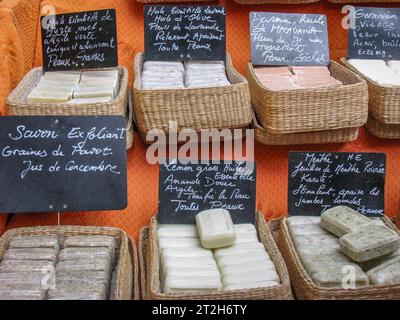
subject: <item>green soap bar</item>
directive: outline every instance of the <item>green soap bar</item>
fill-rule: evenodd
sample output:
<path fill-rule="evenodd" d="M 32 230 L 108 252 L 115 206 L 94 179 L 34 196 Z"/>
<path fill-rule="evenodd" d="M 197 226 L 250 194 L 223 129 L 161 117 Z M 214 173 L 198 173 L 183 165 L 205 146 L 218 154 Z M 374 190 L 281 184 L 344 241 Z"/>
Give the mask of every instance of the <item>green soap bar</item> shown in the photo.
<path fill-rule="evenodd" d="M 400 257 L 396 257 L 391 259 L 372 269 L 367 273 L 370 279 L 372 285 L 391 285 L 400 284 Z"/>

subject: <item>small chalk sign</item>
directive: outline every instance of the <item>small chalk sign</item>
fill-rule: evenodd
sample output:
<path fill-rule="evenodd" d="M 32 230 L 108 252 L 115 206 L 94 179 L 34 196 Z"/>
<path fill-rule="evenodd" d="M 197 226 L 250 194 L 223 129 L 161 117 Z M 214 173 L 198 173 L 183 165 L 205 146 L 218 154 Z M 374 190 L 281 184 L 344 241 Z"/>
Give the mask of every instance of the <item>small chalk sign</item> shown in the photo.
<path fill-rule="evenodd" d="M 272 65 L 309 66 L 327 66 L 330 62 L 327 23 L 327 19 L 325 15 L 317 14 L 295 14 L 281 13 L 259 12 L 250 12 L 251 60 L 253 65 Z"/>
<path fill-rule="evenodd" d="M 163 224 L 195 224 L 195 216 L 201 211 L 211 209 L 225 209 L 230 212 L 234 223 L 255 223 L 256 179 L 256 170 L 254 162 L 236 162 L 216 164 L 181 164 L 176 160 L 169 160 L 165 163 L 160 165 L 159 190 L 159 204 L 158 221 Z"/>
<path fill-rule="evenodd" d="M 124 117 L 114 116 L 90 117 L 0 117 L 0 213 L 18 213 L 113 210 L 121 210 L 126 208 L 127 204 L 126 143 L 126 121 Z"/>
<path fill-rule="evenodd" d="M 60 71 L 114 67 L 118 67 L 118 51 L 117 38 L 116 13 L 114 9 L 105 10 L 56 15 L 44 16 L 41 19 L 42 41 L 43 63 L 44 71 Z"/>
<path fill-rule="evenodd" d="M 147 5 L 144 9 L 145 13 L 144 17 L 145 29 L 145 60 L 179 60 L 183 61 L 194 60 L 225 60 L 226 56 L 226 14 L 224 6 L 177 6 Z"/>
<path fill-rule="evenodd" d="M 289 184 L 288 205 L 289 215 L 318 216 L 326 210 L 336 206 L 348 206 L 367 216 L 380 217 L 384 216 L 384 199 L 386 164 L 386 155 L 381 153 L 328 153 L 306 152 L 291 152 L 289 156 Z"/>
<path fill-rule="evenodd" d="M 355 7 L 351 14 L 350 22 L 354 22 L 354 26 L 351 26 L 348 32 L 348 57 L 352 59 L 371 59 L 400 60 L 400 8 L 384 8 L 362 7 Z"/>

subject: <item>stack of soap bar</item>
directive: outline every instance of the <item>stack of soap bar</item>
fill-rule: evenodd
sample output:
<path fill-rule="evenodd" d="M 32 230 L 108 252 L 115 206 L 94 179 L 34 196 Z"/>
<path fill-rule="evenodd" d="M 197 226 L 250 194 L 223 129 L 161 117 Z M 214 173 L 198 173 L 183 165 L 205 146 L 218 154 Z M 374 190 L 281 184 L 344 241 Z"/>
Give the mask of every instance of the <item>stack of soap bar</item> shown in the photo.
<path fill-rule="evenodd" d="M 395 285 L 400 284 L 400 257 L 398 256 L 384 262 L 372 269 L 367 273 L 370 279 L 371 284 L 383 286 L 384 285 Z"/>
<path fill-rule="evenodd" d="M 185 81 L 185 86 L 188 88 L 211 87 L 218 86 L 226 86 L 231 85 L 227 78 L 225 66 L 225 61 L 189 61 L 186 66 Z"/>
<path fill-rule="evenodd" d="M 115 239 L 109 236 L 75 236 L 66 238 L 63 245 L 63 249 L 59 252 L 58 262 L 56 266 L 56 286 L 48 291 L 48 298 L 51 300 L 107 300 L 109 296 L 111 279 L 111 275 L 115 266 Z"/>
<path fill-rule="evenodd" d="M 386 86 L 400 86 L 400 76 L 394 71 L 395 67 L 389 67 L 384 60 L 379 60 L 355 59 L 351 59 L 347 61 L 355 68 L 361 73 L 367 77 L 381 85 Z"/>
<path fill-rule="evenodd" d="M 357 262 L 363 262 L 375 259 L 392 253 L 400 249 L 400 236 L 394 231 L 385 226 L 370 224 L 359 229 L 340 238 L 340 244 L 342 252 L 344 253 L 353 260 Z"/>
<path fill-rule="evenodd" d="M 342 85 L 340 81 L 332 77 L 328 68 L 324 66 L 320 67 L 306 66 L 304 67 L 260 67 L 254 69 L 255 74 L 261 83 L 263 85 L 270 90 L 276 91 L 291 90 L 310 88 L 328 87 Z"/>
<path fill-rule="evenodd" d="M 233 245 L 229 247 L 214 250 L 214 255 L 220 270 L 222 277 L 223 291 L 242 290 L 278 286 L 281 282 L 273 262 L 265 249 L 264 245 L 258 241 L 256 229 L 254 225 L 244 224 L 246 225 L 235 225 L 235 229 L 239 232 L 237 235 L 240 239 L 241 235 L 250 240 L 243 242 L 237 242 Z"/>
<path fill-rule="evenodd" d="M 50 285 L 51 281 L 50 276 L 53 271 L 59 248 L 57 237 L 47 236 L 18 236 L 11 240 L 6 250 L 0 263 L 0 300 L 45 300 L 48 288 L 42 284 Z"/>
<path fill-rule="evenodd" d="M 227 210 L 219 209 L 214 210 L 210 210 L 204 211 L 199 213 L 196 217 L 197 228 L 199 233 L 201 244 L 204 248 L 212 249 L 224 247 L 232 245 L 236 242 L 236 233 L 230 214 Z M 245 233 L 240 235 L 243 237 L 247 237 Z"/>
<path fill-rule="evenodd" d="M 90 71 L 86 71 L 82 73 L 81 80 L 78 86 L 74 91 L 74 99 L 86 99 L 105 98 L 114 99 L 118 95 L 119 89 L 119 71 L 116 69 L 109 69 L 111 70 Z M 85 103 L 91 103 L 90 101 Z"/>
<path fill-rule="evenodd" d="M 341 252 L 338 238 L 327 233 L 320 225 L 320 217 L 299 217 L 294 216 L 287 219 L 288 228 L 297 253 L 305 269 L 315 284 L 320 287 L 334 287 L 338 288 L 342 287 L 342 283 L 346 275 L 346 267 L 352 267 L 356 272 L 356 277 L 355 281 L 356 287 L 363 287 L 369 284 L 368 276 L 362 271 L 360 267 L 345 256 Z"/>
<path fill-rule="evenodd" d="M 329 209 L 322 214 L 321 219 L 321 227 L 327 230 L 337 236 L 341 237 L 351 232 L 355 231 L 359 228 L 372 223 L 371 219 L 367 217 L 348 207 L 343 206 L 340 206 Z"/>
<path fill-rule="evenodd" d="M 157 232 L 160 254 L 160 277 L 163 292 L 168 294 L 191 293 L 202 293 L 217 292 L 222 290 L 221 276 L 211 250 L 208 250 L 201 247 L 196 228 L 192 225 L 160 225 Z"/>
<path fill-rule="evenodd" d="M 143 66 L 143 70 L 141 75 L 142 81 L 142 89 L 146 90 L 153 89 L 155 90 L 160 89 L 180 89 L 184 88 L 184 77 L 185 69 L 183 63 L 178 61 L 146 61 Z"/>

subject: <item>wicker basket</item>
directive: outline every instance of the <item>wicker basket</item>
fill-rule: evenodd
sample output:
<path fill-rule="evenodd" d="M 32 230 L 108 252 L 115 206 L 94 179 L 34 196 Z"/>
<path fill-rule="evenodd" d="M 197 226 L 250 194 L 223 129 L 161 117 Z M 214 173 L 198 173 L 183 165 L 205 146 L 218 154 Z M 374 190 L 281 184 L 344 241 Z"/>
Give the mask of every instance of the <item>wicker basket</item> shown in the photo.
<path fill-rule="evenodd" d="M 343 64 L 351 70 L 363 77 L 367 81 L 368 85 L 369 97 L 369 115 L 379 122 L 383 124 L 400 124 L 400 86 L 384 86 L 380 85 L 374 81 L 360 73 L 358 70 L 348 63 L 346 58 L 342 58 L 341 60 Z"/>
<path fill-rule="evenodd" d="M 168 134 L 170 122 L 175 122 L 177 131 L 187 128 L 194 130 L 198 132 L 205 129 L 230 129 L 247 127 L 251 122 L 251 110 L 250 97 L 247 80 L 236 71 L 233 67 L 231 58 L 227 54 L 226 65 L 228 79 L 233 84 L 223 87 L 195 88 L 191 89 L 153 90 L 141 90 L 141 75 L 144 58 L 144 54 L 138 53 L 135 59 L 134 105 L 134 110 L 138 128 L 142 135 L 146 135 L 148 131 L 154 129 L 161 130 Z"/>
<path fill-rule="evenodd" d="M 115 286 L 113 292 L 110 293 L 110 300 L 131 300 L 133 284 L 138 282 L 137 273 L 132 266 L 132 261 L 137 265 L 137 259 L 134 255 L 133 259 L 132 258 L 129 251 L 129 241 L 125 232 L 117 228 L 101 227 L 62 226 L 58 228 L 57 226 L 46 226 L 42 227 L 34 227 L 14 229 L 7 231 L 0 239 L 0 261 L 1 261 L 11 239 L 17 236 L 30 236 L 53 235 L 58 235 L 59 233 L 61 243 L 67 237 L 81 235 L 103 235 L 112 236 L 116 241 L 116 255 L 115 278 Z"/>
<path fill-rule="evenodd" d="M 138 247 L 139 253 L 140 272 L 140 276 L 141 294 L 142 300 L 148 300 L 147 297 L 147 293 L 149 289 L 147 286 L 146 278 L 147 270 L 146 265 L 147 267 L 147 252 L 148 252 L 147 248 L 149 237 L 149 227 L 145 227 L 140 230 L 139 239 L 139 249 Z"/>
<path fill-rule="evenodd" d="M 400 125 L 392 124 L 383 124 L 371 117 L 369 117 L 368 122 L 365 128 L 369 131 L 368 132 L 377 137 L 387 139 L 400 139 Z"/>
<path fill-rule="evenodd" d="M 127 115 L 127 129 L 126 138 L 127 150 L 129 150 L 133 147 L 134 139 L 134 133 L 133 124 L 134 120 L 133 115 L 133 110 L 132 95 L 130 91 L 129 93 L 129 97 L 128 102 L 129 100 Z"/>
<path fill-rule="evenodd" d="M 333 77 L 341 81 L 345 85 L 341 86 L 311 89 L 272 91 L 263 86 L 256 76 L 252 64 L 248 64 L 248 78 L 252 101 L 261 125 L 270 133 L 275 134 L 283 134 L 303 132 L 322 131 L 349 128 L 361 127 L 367 122 L 368 108 L 368 94 L 366 82 L 359 76 L 335 62 L 331 61 L 330 67 L 330 71 Z"/>
<path fill-rule="evenodd" d="M 13 90 L 6 100 L 7 111 L 8 115 L 25 116 L 50 116 L 54 115 L 59 116 L 91 116 L 114 115 L 118 115 L 125 116 L 127 112 L 128 94 L 128 70 L 124 67 L 119 67 L 120 85 L 119 93 L 116 99 L 110 102 L 91 104 L 79 104 L 57 103 L 52 103 L 48 104 L 44 103 L 37 103 L 31 104 L 27 103 L 27 98 L 30 93 L 37 85 L 42 75 L 43 75 L 42 68 L 37 68 L 33 69 L 25 76 L 16 89 Z M 108 69 L 100 69 L 104 70 Z"/>
<path fill-rule="evenodd" d="M 293 287 L 297 298 L 303 300 L 357 300 L 363 299 L 364 300 L 396 300 L 400 299 L 400 285 L 384 286 L 371 286 L 364 288 L 347 290 L 338 288 L 322 288 L 317 286 L 312 280 L 304 268 L 298 256 L 292 241 L 287 225 L 286 218 L 280 219 L 279 230 L 279 237 L 278 244 L 287 264 Z M 384 219 L 385 223 L 390 227 L 399 232 L 392 222 L 387 218 Z"/>
<path fill-rule="evenodd" d="M 132 300 L 140 300 L 140 293 L 139 272 L 139 267 L 140 269 L 138 254 L 138 249 L 134 240 L 130 237 L 128 237 L 129 250 L 130 256 L 131 258 L 133 279 L 132 284 L 132 292 L 131 296 Z"/>
<path fill-rule="evenodd" d="M 161 293 L 160 286 L 160 275 L 159 271 L 160 265 L 157 237 L 156 233 L 157 229 L 157 220 L 153 218 L 150 225 L 146 256 L 146 276 L 145 285 L 147 288 L 146 298 L 153 300 L 286 300 L 293 299 L 290 282 L 285 264 L 270 232 L 266 224 L 262 213 L 257 213 L 257 227 L 260 238 L 276 267 L 282 282 L 282 284 L 276 287 L 247 290 L 241 290 L 208 294 L 177 294 L 169 295 Z M 142 257 L 145 255 L 142 252 Z"/>
<path fill-rule="evenodd" d="M 287 134 L 272 134 L 267 132 L 259 123 L 255 114 L 254 113 L 253 120 L 253 127 L 255 131 L 255 137 L 256 141 L 266 145 L 292 145 L 315 144 L 338 143 L 353 141 L 358 138 L 359 131 L 359 127 L 324 131 L 311 132 Z"/>

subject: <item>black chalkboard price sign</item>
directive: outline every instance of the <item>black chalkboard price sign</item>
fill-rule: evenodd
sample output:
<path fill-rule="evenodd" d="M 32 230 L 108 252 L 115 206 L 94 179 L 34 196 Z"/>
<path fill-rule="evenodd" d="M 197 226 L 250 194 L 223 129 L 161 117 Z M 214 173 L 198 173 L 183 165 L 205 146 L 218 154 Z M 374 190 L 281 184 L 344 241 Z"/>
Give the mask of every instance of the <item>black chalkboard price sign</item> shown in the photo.
<path fill-rule="evenodd" d="M 251 60 L 253 65 L 273 65 L 310 66 L 329 65 L 330 60 L 327 24 L 327 20 L 326 16 L 318 14 L 293 14 L 281 13 L 259 12 L 250 12 Z"/>
<path fill-rule="evenodd" d="M 116 21 L 116 13 L 114 9 L 105 10 L 46 16 L 41 17 L 43 64 L 44 71 L 59 71 L 85 69 L 113 67 L 118 67 L 118 61 L 117 34 Z"/>
<path fill-rule="evenodd" d="M 365 215 L 379 217 L 384 215 L 384 194 L 386 167 L 386 155 L 381 153 L 334 153 L 294 152 L 289 154 L 289 205 L 289 215 L 319 215 L 329 208 L 337 206 L 348 206 Z"/>
<path fill-rule="evenodd" d="M 148 60 L 225 60 L 226 56 L 226 14 L 224 6 L 175 6 L 149 5 L 144 7 L 145 13 L 144 21 L 145 25 L 145 59 Z"/>
<path fill-rule="evenodd" d="M 195 224 L 195 216 L 201 211 L 211 209 L 225 209 L 230 212 L 234 223 L 255 223 L 256 179 L 256 171 L 254 162 L 236 162 L 204 165 L 206 164 L 181 164 L 176 160 L 170 160 L 164 164 L 160 164 L 159 191 L 159 203 L 158 222 L 165 224 Z"/>
<path fill-rule="evenodd" d="M 400 59 L 400 8 L 384 8 L 362 7 L 355 7 L 350 20 L 356 23 L 349 29 L 348 46 L 348 57 L 354 59 L 372 59 L 395 60 Z"/>
<path fill-rule="evenodd" d="M 49 117 L 0 117 L 0 212 L 6 213 L 33 212 L 51 212 L 109 210 L 121 210 L 127 207 L 126 146 L 126 122 L 124 118 L 115 116 L 105 117 Z"/>

